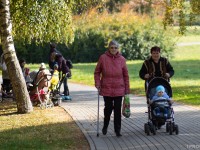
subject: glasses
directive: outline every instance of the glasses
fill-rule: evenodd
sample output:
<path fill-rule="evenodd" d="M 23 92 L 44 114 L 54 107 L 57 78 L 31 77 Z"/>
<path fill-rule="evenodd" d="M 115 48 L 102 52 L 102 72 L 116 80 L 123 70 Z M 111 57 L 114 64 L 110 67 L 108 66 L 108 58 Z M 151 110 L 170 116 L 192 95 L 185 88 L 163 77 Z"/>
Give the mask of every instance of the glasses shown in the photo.
<path fill-rule="evenodd" d="M 118 49 L 118 47 L 109 47 L 112 49 Z"/>

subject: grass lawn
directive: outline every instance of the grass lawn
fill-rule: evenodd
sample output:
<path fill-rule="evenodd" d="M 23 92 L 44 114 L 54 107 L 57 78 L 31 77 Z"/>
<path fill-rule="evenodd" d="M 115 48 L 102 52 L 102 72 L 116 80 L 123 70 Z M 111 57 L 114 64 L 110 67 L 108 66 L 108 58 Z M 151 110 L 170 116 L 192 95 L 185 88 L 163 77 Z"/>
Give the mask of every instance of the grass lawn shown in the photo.
<path fill-rule="evenodd" d="M 63 109 L 59 107 L 54 107 L 50 109 L 41 109 L 38 107 L 34 107 L 34 112 L 27 114 L 16 114 L 16 103 L 7 100 L 0 104 L 0 120 L 1 124 L 0 129 L 0 149 L 5 150 L 21 150 L 25 149 L 36 150 L 67 150 L 65 149 L 72 150 L 82 149 L 89 150 L 89 145 L 83 134 L 67 112 Z"/>
<path fill-rule="evenodd" d="M 171 78 L 171 82 L 173 93 L 173 99 L 180 102 L 193 105 L 200 105 L 200 77 L 199 79 L 200 71 L 200 66 L 199 68 L 200 60 L 200 50 L 198 45 L 194 45 L 196 46 L 191 46 L 177 47 L 177 48 L 174 53 L 175 57 L 173 59 L 169 59 L 175 71 L 175 75 Z M 83 63 L 79 64 L 74 64 L 74 69 L 72 69 L 72 75 L 73 73 L 72 79 L 70 79 L 71 82 L 75 82 L 83 84 L 87 84 L 93 86 L 94 86 L 94 82 L 93 75 L 96 64 L 97 63 Z M 130 79 L 131 92 L 136 95 L 145 95 L 144 90 L 144 81 L 140 79 L 138 73 L 142 65 L 143 61 L 139 60 L 135 60 L 133 61 L 127 61 Z"/>

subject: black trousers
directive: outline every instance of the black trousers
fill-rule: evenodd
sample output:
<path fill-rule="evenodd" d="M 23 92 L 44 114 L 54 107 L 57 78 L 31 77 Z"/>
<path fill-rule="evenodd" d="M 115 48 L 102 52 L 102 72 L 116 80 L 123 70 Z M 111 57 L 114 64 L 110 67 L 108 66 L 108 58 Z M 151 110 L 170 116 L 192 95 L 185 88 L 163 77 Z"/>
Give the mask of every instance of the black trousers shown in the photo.
<path fill-rule="evenodd" d="M 111 113 L 112 115 L 112 110 L 114 110 L 114 128 L 115 132 L 120 132 L 121 128 L 121 110 L 122 100 L 122 96 L 116 97 L 112 97 L 104 96 L 104 128 L 107 128 L 109 124 Z"/>

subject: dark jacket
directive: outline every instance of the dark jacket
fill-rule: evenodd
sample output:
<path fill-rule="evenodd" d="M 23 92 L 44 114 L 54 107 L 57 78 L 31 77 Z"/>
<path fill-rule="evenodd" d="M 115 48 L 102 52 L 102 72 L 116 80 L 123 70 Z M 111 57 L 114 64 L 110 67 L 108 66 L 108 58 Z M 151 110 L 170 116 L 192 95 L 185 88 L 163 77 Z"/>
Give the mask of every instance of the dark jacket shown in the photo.
<path fill-rule="evenodd" d="M 55 57 L 55 62 L 52 62 L 50 58 L 49 59 L 49 67 L 52 69 L 54 69 L 54 64 L 57 63 L 58 65 L 58 71 L 61 72 L 62 70 L 62 74 L 65 74 L 70 72 L 70 71 L 66 63 L 66 60 L 61 54 L 57 53 Z M 51 52 L 50 55 L 52 54 Z"/>
<path fill-rule="evenodd" d="M 150 74 L 151 76 L 152 77 L 148 80 L 150 80 L 155 77 L 164 77 L 165 79 L 165 73 L 169 73 L 171 78 L 174 74 L 174 70 L 173 68 L 167 59 L 163 57 L 160 57 L 159 62 L 157 63 L 154 62 L 152 58 L 150 58 L 144 61 L 144 62 L 139 72 L 139 75 L 141 79 L 145 80 L 144 76 L 146 75 L 144 74 Z"/>

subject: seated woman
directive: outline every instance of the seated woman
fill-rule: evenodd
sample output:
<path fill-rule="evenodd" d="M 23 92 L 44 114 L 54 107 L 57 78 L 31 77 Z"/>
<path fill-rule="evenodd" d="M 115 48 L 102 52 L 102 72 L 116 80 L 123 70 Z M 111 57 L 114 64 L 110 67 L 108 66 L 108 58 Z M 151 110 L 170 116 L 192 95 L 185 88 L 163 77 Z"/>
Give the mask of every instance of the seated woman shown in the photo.
<path fill-rule="evenodd" d="M 165 91 L 165 88 L 161 85 L 160 85 L 156 87 L 156 93 L 153 97 L 150 102 L 151 104 L 156 101 L 160 100 L 164 100 L 169 101 L 170 104 L 174 103 L 173 102 L 170 98 Z M 161 111 L 162 113 L 161 107 L 155 107 L 154 110 L 155 112 L 157 117 L 161 117 L 160 116 Z M 168 116 L 168 108 L 166 107 L 163 108 L 163 106 L 162 109 L 164 109 L 163 113 L 165 118 L 169 117 Z"/>
<path fill-rule="evenodd" d="M 31 100 L 34 101 L 38 101 L 38 98 L 41 98 L 41 101 L 43 101 L 48 98 L 47 94 L 48 93 L 44 91 L 45 86 L 46 87 L 48 88 L 50 84 L 49 83 L 51 76 L 50 72 L 49 71 L 48 69 L 47 71 L 45 64 L 43 63 L 41 63 L 41 65 L 39 69 L 39 73 L 38 71 L 33 87 L 34 86 L 30 92 L 29 92 Z"/>
<path fill-rule="evenodd" d="M 8 97 L 12 96 L 11 92 L 12 88 L 10 79 L 8 73 L 7 67 L 4 59 L 4 54 L 2 54 L 0 60 L 0 70 L 2 70 L 2 79 L 3 83 L 1 84 L 2 88 L 1 86 L 2 97 Z"/>
<path fill-rule="evenodd" d="M 31 82 L 31 77 L 30 79 L 29 73 L 30 69 L 26 67 L 26 61 L 24 59 L 20 59 L 19 62 L 20 66 L 22 70 L 23 75 L 26 82 L 27 83 Z"/>

